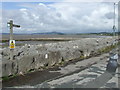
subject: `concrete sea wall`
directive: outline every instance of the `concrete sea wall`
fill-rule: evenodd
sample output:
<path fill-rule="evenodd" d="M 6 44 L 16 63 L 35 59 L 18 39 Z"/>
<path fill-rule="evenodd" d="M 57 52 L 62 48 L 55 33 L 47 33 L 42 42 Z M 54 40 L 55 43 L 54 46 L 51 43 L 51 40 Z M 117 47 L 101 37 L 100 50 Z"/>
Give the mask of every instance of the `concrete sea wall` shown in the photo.
<path fill-rule="evenodd" d="M 63 62 L 66 62 L 70 60 L 78 59 L 82 57 L 93 56 L 91 55 L 97 54 L 99 50 L 107 46 L 113 45 L 112 44 L 116 40 L 110 37 L 108 39 L 108 37 L 106 38 L 82 38 L 78 40 L 65 42 L 51 43 L 43 45 L 42 44 L 38 45 L 28 45 L 16 47 L 14 51 L 14 60 L 10 60 L 9 55 L 10 57 L 10 52 L 9 48 L 6 48 L 0 51 L 0 55 L 2 56 L 2 69 L 2 76 L 0 77 L 12 75 L 16 74 L 27 73 L 31 70 L 37 70 L 42 69 L 46 67 L 48 67 L 48 68 L 55 65 L 59 64 Z"/>

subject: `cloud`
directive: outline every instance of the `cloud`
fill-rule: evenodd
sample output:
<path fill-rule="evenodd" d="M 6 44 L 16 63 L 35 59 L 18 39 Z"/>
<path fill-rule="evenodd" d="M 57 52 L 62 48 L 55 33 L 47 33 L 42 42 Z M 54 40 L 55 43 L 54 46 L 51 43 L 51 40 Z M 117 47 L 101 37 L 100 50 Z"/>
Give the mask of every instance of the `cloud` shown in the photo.
<path fill-rule="evenodd" d="M 119 2 L 119 0 L 61 0 L 63 2 Z M 33 0 L 28 0 L 30 1 L 26 0 L 16 0 L 18 1 L 14 0 L 3 0 L 5 1 L 2 0 L 2 2 L 60 2 L 60 0 L 36 0 L 37 1 Z"/>
<path fill-rule="evenodd" d="M 32 4 L 34 3 L 27 3 L 20 6 L 24 7 L 18 10 L 17 9 L 5 10 L 4 8 L 3 13 L 3 25 L 2 30 L 4 30 L 4 32 L 9 32 L 6 27 L 6 24 L 9 19 L 13 19 L 16 24 L 20 24 L 22 28 L 18 29 L 16 28 L 15 27 L 14 32 L 18 33 L 26 33 L 45 32 L 50 32 L 52 31 L 76 33 L 85 32 L 96 32 L 107 31 L 111 31 L 113 23 L 113 4 L 111 3 L 71 3 L 67 2 L 65 3 L 60 2 L 62 3 L 52 3 L 48 4 L 42 3 Z"/>

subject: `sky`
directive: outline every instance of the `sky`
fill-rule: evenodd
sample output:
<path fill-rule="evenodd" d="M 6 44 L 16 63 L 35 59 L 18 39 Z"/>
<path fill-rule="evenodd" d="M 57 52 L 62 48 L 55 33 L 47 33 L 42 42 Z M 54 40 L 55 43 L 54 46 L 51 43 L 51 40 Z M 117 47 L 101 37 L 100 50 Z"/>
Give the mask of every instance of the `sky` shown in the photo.
<path fill-rule="evenodd" d="M 7 22 L 11 19 L 13 20 L 15 24 L 17 24 L 21 26 L 21 28 L 15 28 L 14 26 L 14 33 L 36 33 L 51 32 L 56 31 L 54 32 L 73 33 L 79 33 L 104 32 L 112 32 L 113 22 L 114 13 L 113 2 L 2 2 L 2 11 L 0 9 L 0 11 L 3 14 L 0 16 L 0 20 L 2 20 L 2 26 L 0 26 L 1 29 L 2 27 L 2 32 L 5 33 L 9 33 L 9 27 L 7 27 Z M 116 5 L 116 28 L 118 19 L 117 17 L 118 13 L 117 8 L 118 5 Z"/>

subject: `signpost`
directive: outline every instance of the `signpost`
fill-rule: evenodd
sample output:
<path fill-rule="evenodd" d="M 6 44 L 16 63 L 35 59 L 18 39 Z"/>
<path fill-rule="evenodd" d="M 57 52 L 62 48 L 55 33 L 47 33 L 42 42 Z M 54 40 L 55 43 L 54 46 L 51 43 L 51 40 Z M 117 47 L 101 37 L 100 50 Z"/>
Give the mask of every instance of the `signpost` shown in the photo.
<path fill-rule="evenodd" d="M 115 6 L 116 4 L 114 2 L 114 14 L 113 25 L 114 23 L 113 28 L 113 35 L 115 38 L 115 32 L 116 28 L 115 23 L 115 17 L 116 19 L 115 14 Z"/>
<path fill-rule="evenodd" d="M 116 14 L 115 9 L 116 11 L 116 5 L 119 3 L 114 3 L 114 12 L 113 25 L 113 37 L 116 41 L 116 30 L 117 30 L 116 25 Z M 115 40 L 113 43 L 114 46 L 116 43 L 116 42 Z"/>
<path fill-rule="evenodd" d="M 9 43 L 10 51 L 10 60 L 13 60 L 13 56 L 15 45 L 15 40 L 13 40 L 13 27 L 18 27 L 19 29 L 20 25 L 17 25 L 13 24 L 13 20 L 10 20 L 7 24 L 10 28 L 10 39 Z"/>

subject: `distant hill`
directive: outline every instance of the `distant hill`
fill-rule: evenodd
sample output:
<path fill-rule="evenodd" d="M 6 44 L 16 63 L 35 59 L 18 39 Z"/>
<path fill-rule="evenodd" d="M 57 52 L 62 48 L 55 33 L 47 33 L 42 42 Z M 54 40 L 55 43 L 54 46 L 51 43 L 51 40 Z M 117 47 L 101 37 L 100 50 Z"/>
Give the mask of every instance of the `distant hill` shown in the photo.
<path fill-rule="evenodd" d="M 54 34 L 59 35 L 65 35 L 65 33 L 57 32 L 45 32 L 43 33 L 14 33 L 14 35 L 50 35 L 48 34 L 52 35 L 50 34 L 56 35 Z M 5 35 L 9 35 L 11 33 L 0 33 L 0 34 Z"/>
<path fill-rule="evenodd" d="M 9 35 L 11 33 L 0 33 L 0 35 Z"/>
<path fill-rule="evenodd" d="M 53 35 L 57 34 L 55 35 L 65 35 L 65 33 L 57 32 L 47 32 L 43 33 L 33 33 L 33 35 L 45 34 L 46 36 L 46 34 L 49 35 L 53 34 Z"/>
<path fill-rule="evenodd" d="M 58 32 L 52 31 L 54 32 L 50 32 L 36 33 L 14 33 L 14 35 L 89 35 L 93 34 L 98 35 L 111 35 L 109 36 L 113 35 L 113 32 L 105 32 L 91 33 L 66 33 Z M 0 35 L 9 35 L 11 33 L 0 33 Z M 115 32 L 115 33 L 120 35 L 120 32 Z"/>
<path fill-rule="evenodd" d="M 14 35 L 26 35 L 26 33 L 14 33 Z M 1 34 L 4 35 L 10 35 L 10 33 L 0 33 L 1 36 Z"/>

